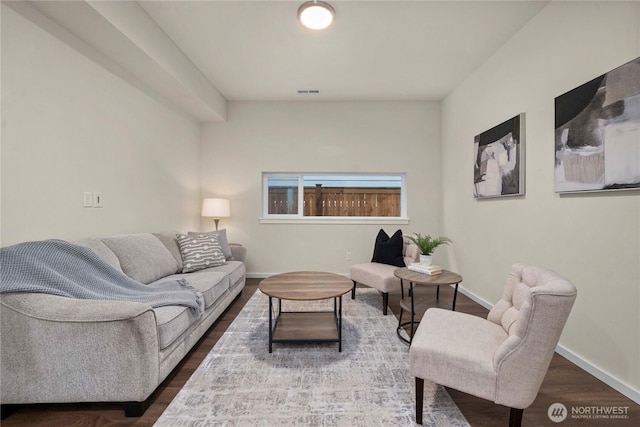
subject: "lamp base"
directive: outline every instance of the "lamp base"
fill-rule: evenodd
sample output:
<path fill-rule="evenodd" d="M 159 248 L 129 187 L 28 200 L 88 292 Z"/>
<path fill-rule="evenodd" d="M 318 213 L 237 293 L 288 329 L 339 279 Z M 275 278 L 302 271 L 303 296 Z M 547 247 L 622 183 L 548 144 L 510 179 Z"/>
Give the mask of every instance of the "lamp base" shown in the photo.
<path fill-rule="evenodd" d="M 215 230 L 218 231 L 218 227 L 220 219 L 219 218 L 215 218 L 214 220 L 215 224 Z"/>

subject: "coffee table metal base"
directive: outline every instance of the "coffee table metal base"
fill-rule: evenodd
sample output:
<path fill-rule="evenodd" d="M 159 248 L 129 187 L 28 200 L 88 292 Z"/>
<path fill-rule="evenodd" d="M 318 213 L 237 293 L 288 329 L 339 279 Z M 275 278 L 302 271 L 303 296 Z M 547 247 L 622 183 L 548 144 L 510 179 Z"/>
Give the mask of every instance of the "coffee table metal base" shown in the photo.
<path fill-rule="evenodd" d="M 338 349 L 340 353 L 342 349 L 342 296 L 334 297 L 334 307 L 333 311 L 312 311 L 294 312 L 282 311 L 282 300 L 278 298 L 277 309 L 277 313 L 274 313 L 273 301 L 274 297 L 269 296 L 269 353 L 272 353 L 273 343 L 303 343 L 334 342 L 338 343 Z"/>

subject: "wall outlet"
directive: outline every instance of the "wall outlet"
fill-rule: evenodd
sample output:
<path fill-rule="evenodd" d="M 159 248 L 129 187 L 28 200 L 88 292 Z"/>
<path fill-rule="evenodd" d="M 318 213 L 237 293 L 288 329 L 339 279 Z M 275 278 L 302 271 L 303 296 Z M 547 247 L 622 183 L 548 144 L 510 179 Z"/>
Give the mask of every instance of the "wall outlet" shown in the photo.
<path fill-rule="evenodd" d="M 346 254 L 345 258 L 348 262 L 349 261 L 352 259 L 352 255 L 350 251 L 347 251 Z"/>
<path fill-rule="evenodd" d="M 89 208 L 93 207 L 93 193 L 91 192 L 84 192 L 83 195 L 83 205 L 85 208 Z"/>
<path fill-rule="evenodd" d="M 103 199 L 102 192 L 93 192 L 93 206 L 96 208 L 102 208 L 103 206 Z"/>

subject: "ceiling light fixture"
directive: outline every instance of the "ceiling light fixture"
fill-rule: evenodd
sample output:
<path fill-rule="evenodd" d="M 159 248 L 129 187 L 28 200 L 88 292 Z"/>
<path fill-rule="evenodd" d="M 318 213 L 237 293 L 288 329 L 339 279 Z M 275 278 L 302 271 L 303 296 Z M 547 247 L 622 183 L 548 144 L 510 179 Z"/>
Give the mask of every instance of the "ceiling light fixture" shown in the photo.
<path fill-rule="evenodd" d="M 307 1 L 300 6 L 298 10 L 298 18 L 302 25 L 313 30 L 320 30 L 329 27 L 335 18 L 335 9 L 327 2 L 314 0 L 312 1 Z"/>

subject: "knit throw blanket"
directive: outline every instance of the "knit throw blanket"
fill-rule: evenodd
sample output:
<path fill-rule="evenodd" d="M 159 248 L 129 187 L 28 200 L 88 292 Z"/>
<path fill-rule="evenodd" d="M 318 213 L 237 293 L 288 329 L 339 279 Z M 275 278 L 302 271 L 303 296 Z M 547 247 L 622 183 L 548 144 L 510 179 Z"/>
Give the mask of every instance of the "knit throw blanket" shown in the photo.
<path fill-rule="evenodd" d="M 183 279 L 161 279 L 151 286 L 135 281 L 100 258 L 91 249 L 60 240 L 46 240 L 18 244 L 0 249 L 0 293 L 26 292 L 51 294 L 70 298 L 102 300 L 130 301 L 143 303 L 153 307 L 176 305 L 190 307 L 198 316 L 202 314 L 204 305 L 202 295 L 193 288 Z"/>

